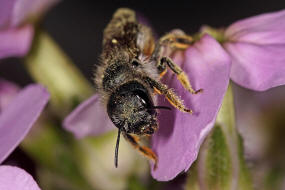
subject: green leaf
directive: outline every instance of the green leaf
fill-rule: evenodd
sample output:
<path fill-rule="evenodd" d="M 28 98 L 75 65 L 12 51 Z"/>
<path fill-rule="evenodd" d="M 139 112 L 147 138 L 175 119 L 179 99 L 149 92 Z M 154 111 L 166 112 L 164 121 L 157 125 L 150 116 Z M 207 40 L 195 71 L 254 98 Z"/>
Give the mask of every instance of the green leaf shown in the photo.
<path fill-rule="evenodd" d="M 220 110 L 217 118 L 216 123 L 220 125 L 227 139 L 227 144 L 229 145 L 229 149 L 231 157 L 233 169 L 232 174 L 232 189 L 249 190 L 253 189 L 252 180 L 251 175 L 247 167 L 244 159 L 243 144 L 241 136 L 239 135 L 235 125 L 234 99 L 231 86 L 230 84 L 226 93 Z"/>
<path fill-rule="evenodd" d="M 211 135 L 206 144 L 208 149 L 207 154 L 205 160 L 205 166 L 207 171 L 205 176 L 206 180 L 207 188 L 210 189 L 230 189 L 232 173 L 233 168 L 232 167 L 232 162 L 228 145 L 227 144 L 226 139 L 220 126 L 216 125 L 218 126 L 215 126 Z"/>
<path fill-rule="evenodd" d="M 238 137 L 239 142 L 238 143 L 239 147 L 238 145 L 239 162 L 240 166 L 239 177 L 238 190 L 253 190 L 253 183 L 250 171 L 248 168 L 244 159 L 243 141 L 240 135 Z"/>

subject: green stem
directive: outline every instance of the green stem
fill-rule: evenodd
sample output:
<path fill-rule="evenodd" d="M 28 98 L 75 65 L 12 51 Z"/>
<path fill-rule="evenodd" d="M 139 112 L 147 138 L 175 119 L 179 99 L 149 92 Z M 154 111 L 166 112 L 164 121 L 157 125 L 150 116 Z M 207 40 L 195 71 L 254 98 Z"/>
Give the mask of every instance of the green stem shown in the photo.
<path fill-rule="evenodd" d="M 187 183 L 186 189 L 188 190 L 192 189 L 211 190 L 232 190 L 236 189 L 241 190 L 252 190 L 253 188 L 251 176 L 247 167 L 243 155 L 242 142 L 235 127 L 234 106 L 233 96 L 231 87 L 230 85 L 224 97 L 224 99 L 221 108 L 218 114 L 215 126 L 210 135 L 206 139 L 201 148 L 197 161 L 197 165 L 192 172 L 197 172 L 196 175 L 191 174 L 191 168 L 189 174 L 189 180 L 193 183 Z M 194 183 L 193 182 L 194 177 L 196 176 L 198 182 Z M 196 187 L 198 183 L 199 188 Z"/>

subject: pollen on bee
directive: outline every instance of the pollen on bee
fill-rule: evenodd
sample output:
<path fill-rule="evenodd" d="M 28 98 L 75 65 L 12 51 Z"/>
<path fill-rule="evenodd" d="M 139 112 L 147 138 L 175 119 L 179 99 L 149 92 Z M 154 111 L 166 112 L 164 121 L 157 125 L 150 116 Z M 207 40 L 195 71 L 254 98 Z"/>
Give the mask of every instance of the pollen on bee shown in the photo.
<path fill-rule="evenodd" d="M 118 42 L 116 39 L 112 39 L 112 43 L 115 44 L 119 43 Z"/>

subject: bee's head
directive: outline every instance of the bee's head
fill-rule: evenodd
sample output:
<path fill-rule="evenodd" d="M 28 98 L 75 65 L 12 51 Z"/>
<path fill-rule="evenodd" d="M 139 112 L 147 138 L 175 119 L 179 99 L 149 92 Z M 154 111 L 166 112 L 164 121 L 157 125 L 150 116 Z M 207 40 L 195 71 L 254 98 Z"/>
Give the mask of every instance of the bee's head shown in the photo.
<path fill-rule="evenodd" d="M 136 81 L 132 81 L 122 85 L 110 96 L 107 107 L 107 111 L 110 118 L 116 127 L 127 133 L 131 133 L 139 135 L 149 134 L 149 135 L 153 134 L 157 127 L 157 113 L 154 107 L 152 99 L 149 94 L 147 89 L 143 85 Z"/>

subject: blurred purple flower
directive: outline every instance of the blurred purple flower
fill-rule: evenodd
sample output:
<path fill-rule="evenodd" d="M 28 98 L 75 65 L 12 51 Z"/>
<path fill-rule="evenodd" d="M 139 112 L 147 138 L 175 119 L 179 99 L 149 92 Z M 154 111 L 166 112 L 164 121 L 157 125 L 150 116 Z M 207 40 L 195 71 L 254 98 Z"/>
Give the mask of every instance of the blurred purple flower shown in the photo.
<path fill-rule="evenodd" d="M 11 166 L 0 166 L 0 189 L 3 190 L 40 190 L 40 189 L 37 184 L 32 177 L 32 176 L 27 173 L 27 172 L 20 168 Z"/>
<path fill-rule="evenodd" d="M 31 25 L 27 25 L 19 28 L 11 28 L 3 30 L 0 30 L 0 59 L 3 58 L 13 56 L 23 56 L 27 53 L 30 48 L 30 47 L 34 32 L 33 28 Z"/>
<path fill-rule="evenodd" d="M 27 21 L 29 21 L 37 19 L 49 8 L 54 4 L 60 0 L 1 0 L 0 3 L 0 59 L 11 56 L 23 56 L 29 51 L 34 32 L 33 26 Z"/>
<path fill-rule="evenodd" d="M 225 40 L 224 47 L 230 55 L 232 60 L 231 79 L 241 86 L 255 90 L 260 91 L 266 90 L 270 88 L 285 84 L 285 16 L 285 9 L 279 12 L 263 14 L 235 22 L 226 29 L 224 34 Z"/>
<path fill-rule="evenodd" d="M 17 86 L 7 81 L 0 79 L 0 163 L 2 163 L 7 157 L 16 147 L 23 139 L 26 135 L 39 116 L 46 104 L 49 98 L 49 93 L 40 85 L 30 85 L 22 90 L 20 92 Z M 31 176 L 23 170 L 19 168 L 10 166 L 0 166 L 0 189 L 11 190 L 39 190 L 38 186 Z"/>
<path fill-rule="evenodd" d="M 201 144 L 206 136 L 213 126 L 225 92 L 228 86 L 230 70 L 230 58 L 223 49 L 212 37 L 205 35 L 201 40 L 197 42 L 184 53 L 178 51 L 173 58 L 176 63 L 180 65 L 190 78 L 194 88 L 203 88 L 204 92 L 200 94 L 194 95 L 189 94 L 181 85 L 177 80 L 175 76 L 170 72 L 164 77 L 164 82 L 176 90 L 177 94 L 181 96 L 187 106 L 194 110 L 194 115 L 187 114 L 174 109 L 171 112 L 162 110 L 159 116 L 159 123 L 160 127 L 153 137 L 152 147 L 157 154 L 159 159 L 157 169 L 151 173 L 155 179 L 164 181 L 172 179 L 181 172 L 188 170 L 191 165 L 196 158 Z M 101 104 L 98 95 L 94 95 L 76 108 L 64 121 L 64 126 L 67 130 L 72 132 L 77 137 L 83 137 L 87 135 L 97 135 L 115 128 Z M 159 101 L 159 105 L 169 105 L 165 98 L 160 96 Z"/>
<path fill-rule="evenodd" d="M 39 116 L 46 104 L 49 98 L 49 93 L 40 85 L 30 85 L 22 90 L 16 95 L 17 87 L 6 81 L 0 79 L 0 99 L 1 105 L 0 110 L 0 163 L 6 158 L 23 139 L 26 135 L 36 120 Z M 15 96 L 10 99 L 7 95 Z"/>
<path fill-rule="evenodd" d="M 17 85 L 11 82 L 4 80 L 0 78 L 0 113 L 1 115 L 1 111 L 4 110 L 11 101 L 18 93 L 20 89 Z"/>
<path fill-rule="evenodd" d="M 82 103 L 65 118 L 63 126 L 69 131 L 73 133 L 77 138 L 82 138 L 86 136 L 92 135 L 96 136 L 115 129 L 114 125 L 109 118 L 106 112 L 99 99 L 101 98 L 98 96 L 100 95 L 96 94 L 91 97 Z"/>

